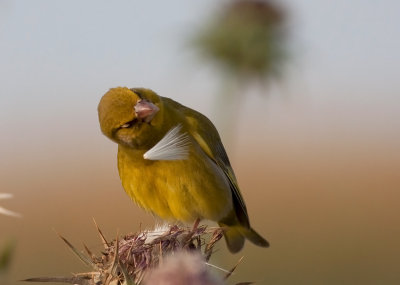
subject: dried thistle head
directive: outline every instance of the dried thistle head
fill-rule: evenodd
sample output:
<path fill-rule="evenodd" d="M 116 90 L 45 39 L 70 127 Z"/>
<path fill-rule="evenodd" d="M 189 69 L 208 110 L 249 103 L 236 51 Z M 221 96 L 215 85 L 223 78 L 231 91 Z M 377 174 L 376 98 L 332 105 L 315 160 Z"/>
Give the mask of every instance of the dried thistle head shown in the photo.
<path fill-rule="evenodd" d="M 89 272 L 76 274 L 72 277 L 55 277 L 31 278 L 24 281 L 39 282 L 61 282 L 65 283 L 86 285 L 133 284 L 144 284 L 143 281 L 148 275 L 152 276 L 146 284 L 150 284 L 151 278 L 156 278 L 171 271 L 180 262 L 176 259 L 187 254 L 193 254 L 194 257 L 185 269 L 186 279 L 190 272 L 195 273 L 197 277 L 212 281 L 212 277 L 208 275 L 204 271 L 205 265 L 212 255 L 215 244 L 222 238 L 222 228 L 208 228 L 204 226 L 189 228 L 176 225 L 172 225 L 164 228 L 153 231 L 142 231 L 138 233 L 125 235 L 121 238 L 108 242 L 98 227 L 98 229 L 104 248 L 100 255 L 96 255 L 85 246 L 86 254 L 79 251 L 63 237 L 61 237 L 69 247 L 86 265 L 91 266 L 93 270 Z M 193 271 L 193 263 L 199 261 L 198 268 Z M 160 264 L 168 266 L 165 269 L 158 268 Z M 203 284 L 223 284 L 221 283 L 200 283 Z M 155 269 L 155 275 L 149 274 Z M 170 256 L 174 256 L 171 261 Z"/>
<path fill-rule="evenodd" d="M 138 285 L 143 279 L 148 271 L 158 266 L 165 256 L 178 252 L 185 251 L 196 252 L 203 255 L 207 261 L 212 254 L 215 243 L 222 238 L 222 231 L 220 228 L 208 229 L 205 225 L 191 229 L 174 225 L 163 229 L 157 229 L 154 231 L 147 231 L 136 234 L 131 234 L 124 237 L 118 242 L 118 257 L 120 266 L 133 281 Z M 109 255 L 113 256 L 116 249 L 115 240 L 107 250 Z"/>

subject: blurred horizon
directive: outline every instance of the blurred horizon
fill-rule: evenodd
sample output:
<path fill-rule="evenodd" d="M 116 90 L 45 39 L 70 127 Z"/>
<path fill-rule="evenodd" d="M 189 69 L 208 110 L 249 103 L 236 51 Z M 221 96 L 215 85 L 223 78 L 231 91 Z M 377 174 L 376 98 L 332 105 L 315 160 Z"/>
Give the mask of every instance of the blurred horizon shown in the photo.
<path fill-rule="evenodd" d="M 0 206 L 22 214 L 20 220 L 0 215 L 0 251 L 7 240 L 16 240 L 16 251 L 6 284 L 21 284 L 17 280 L 40 276 L 59 276 L 86 270 L 57 237 L 57 231 L 80 249 L 83 242 L 96 251 L 101 247 L 92 219 L 93 217 L 108 238 L 154 226 L 154 218 L 137 207 L 124 192 L 119 180 L 116 162 L 117 146 L 101 134 L 97 119 L 97 105 L 101 97 L 109 88 L 117 86 L 146 87 L 203 113 L 212 120 L 221 134 L 248 208 L 252 226 L 270 241 L 271 249 L 260 249 L 247 242 L 244 250 L 237 255 L 228 254 L 222 241 L 213 263 L 224 268 L 232 268 L 241 256 L 246 256 L 230 282 L 256 281 L 260 284 L 397 284 L 400 280 L 397 260 L 400 253 L 399 193 L 400 146 L 400 88 L 398 82 L 400 59 L 399 2 L 386 0 L 376 3 L 335 1 L 331 2 L 288 0 L 281 2 L 288 13 L 290 59 L 283 78 L 264 87 L 251 85 L 241 88 L 240 114 L 235 114 L 235 131 L 231 137 L 220 120 L 224 107 L 215 105 L 221 82 L 220 70 L 200 60 L 186 42 L 226 1 L 170 1 L 164 3 L 121 1 L 111 4 L 105 1 L 65 2 L 0 0 L 0 76 L 4 79 L 0 87 L 0 193 L 13 193 L 14 199 L 0 201 Z"/>

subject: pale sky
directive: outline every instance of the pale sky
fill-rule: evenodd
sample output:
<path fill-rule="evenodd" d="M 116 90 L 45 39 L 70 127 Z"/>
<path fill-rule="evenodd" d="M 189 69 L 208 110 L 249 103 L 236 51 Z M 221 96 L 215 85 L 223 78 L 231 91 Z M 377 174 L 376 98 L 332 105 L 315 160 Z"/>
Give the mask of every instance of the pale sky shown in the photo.
<path fill-rule="evenodd" d="M 208 108 L 209 96 L 217 92 L 218 82 L 213 71 L 195 57 L 192 51 L 187 46 L 187 40 L 203 22 L 207 21 L 220 1 L 113 1 L 20 1 L 2 0 L 0 16 L 0 75 L 3 80 L 0 88 L 1 114 L 26 107 L 29 115 L 33 107 L 48 110 L 52 105 L 60 107 L 73 106 L 77 98 L 87 107 L 93 105 L 101 94 L 110 87 L 121 85 L 150 87 L 163 95 L 183 101 L 203 110 Z M 398 102 L 394 95 L 398 93 L 397 81 L 399 76 L 398 67 L 400 63 L 400 5 L 398 1 L 310 1 L 286 0 L 286 5 L 290 12 L 291 41 L 294 59 L 294 69 L 287 83 L 292 90 L 304 85 L 308 93 L 318 93 L 317 97 L 340 96 L 341 88 L 346 89 L 361 100 L 370 93 L 376 93 L 377 101 L 384 100 L 390 105 Z"/>
<path fill-rule="evenodd" d="M 213 14 L 223 1 L 186 1 L 182 0 L 164 1 L 21 1 L 1 0 L 0 5 L 0 78 L 0 130 L 5 135 L 0 143 L 3 157 L 29 142 L 29 146 L 35 149 L 68 141 L 73 141 L 77 133 L 98 139 L 97 105 L 100 98 L 109 88 L 117 86 L 146 87 L 198 110 L 210 117 L 218 125 L 213 98 L 219 92 L 221 84 L 220 74 L 207 63 L 199 59 L 188 44 L 189 39 Z M 400 117 L 399 112 L 400 21 L 400 5 L 398 1 L 315 1 L 286 0 L 284 5 L 288 8 L 291 57 L 283 83 L 266 90 L 269 99 L 257 93 L 247 97 L 242 114 L 248 114 L 239 121 L 242 130 L 250 130 L 247 125 L 257 129 L 257 140 L 271 136 L 272 129 L 287 130 L 285 135 L 299 137 L 308 132 L 338 130 L 335 136 L 339 137 L 346 133 L 365 133 L 370 137 L 395 138 L 394 143 L 399 142 Z M 264 121 L 270 122 L 268 128 Z"/>

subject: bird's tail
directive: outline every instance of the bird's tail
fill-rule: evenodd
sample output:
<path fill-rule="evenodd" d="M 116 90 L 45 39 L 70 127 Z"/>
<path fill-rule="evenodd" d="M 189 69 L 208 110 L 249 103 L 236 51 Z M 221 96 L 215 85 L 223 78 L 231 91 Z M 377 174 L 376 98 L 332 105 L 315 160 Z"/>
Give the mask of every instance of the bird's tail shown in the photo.
<path fill-rule="evenodd" d="M 247 239 L 257 246 L 265 247 L 269 247 L 269 242 L 251 228 L 247 228 L 243 226 L 238 225 L 232 226 L 228 226 L 222 223 L 219 223 L 220 227 L 224 228 L 224 235 L 228 248 L 230 252 L 235 253 L 239 251 L 243 248 L 245 239 Z"/>

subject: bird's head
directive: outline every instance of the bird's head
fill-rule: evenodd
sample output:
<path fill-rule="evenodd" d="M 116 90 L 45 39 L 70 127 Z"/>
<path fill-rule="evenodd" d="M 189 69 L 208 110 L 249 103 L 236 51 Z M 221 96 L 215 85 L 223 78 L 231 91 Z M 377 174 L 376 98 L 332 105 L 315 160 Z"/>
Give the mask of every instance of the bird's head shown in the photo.
<path fill-rule="evenodd" d="M 112 140 L 120 144 L 136 148 L 143 147 L 153 139 L 154 129 L 159 124 L 162 119 L 162 114 L 163 105 L 160 96 L 151 90 L 142 88 L 137 88 L 129 89 L 125 87 L 111 88 L 102 98 L 98 106 L 98 111 L 100 126 L 103 134 Z"/>

